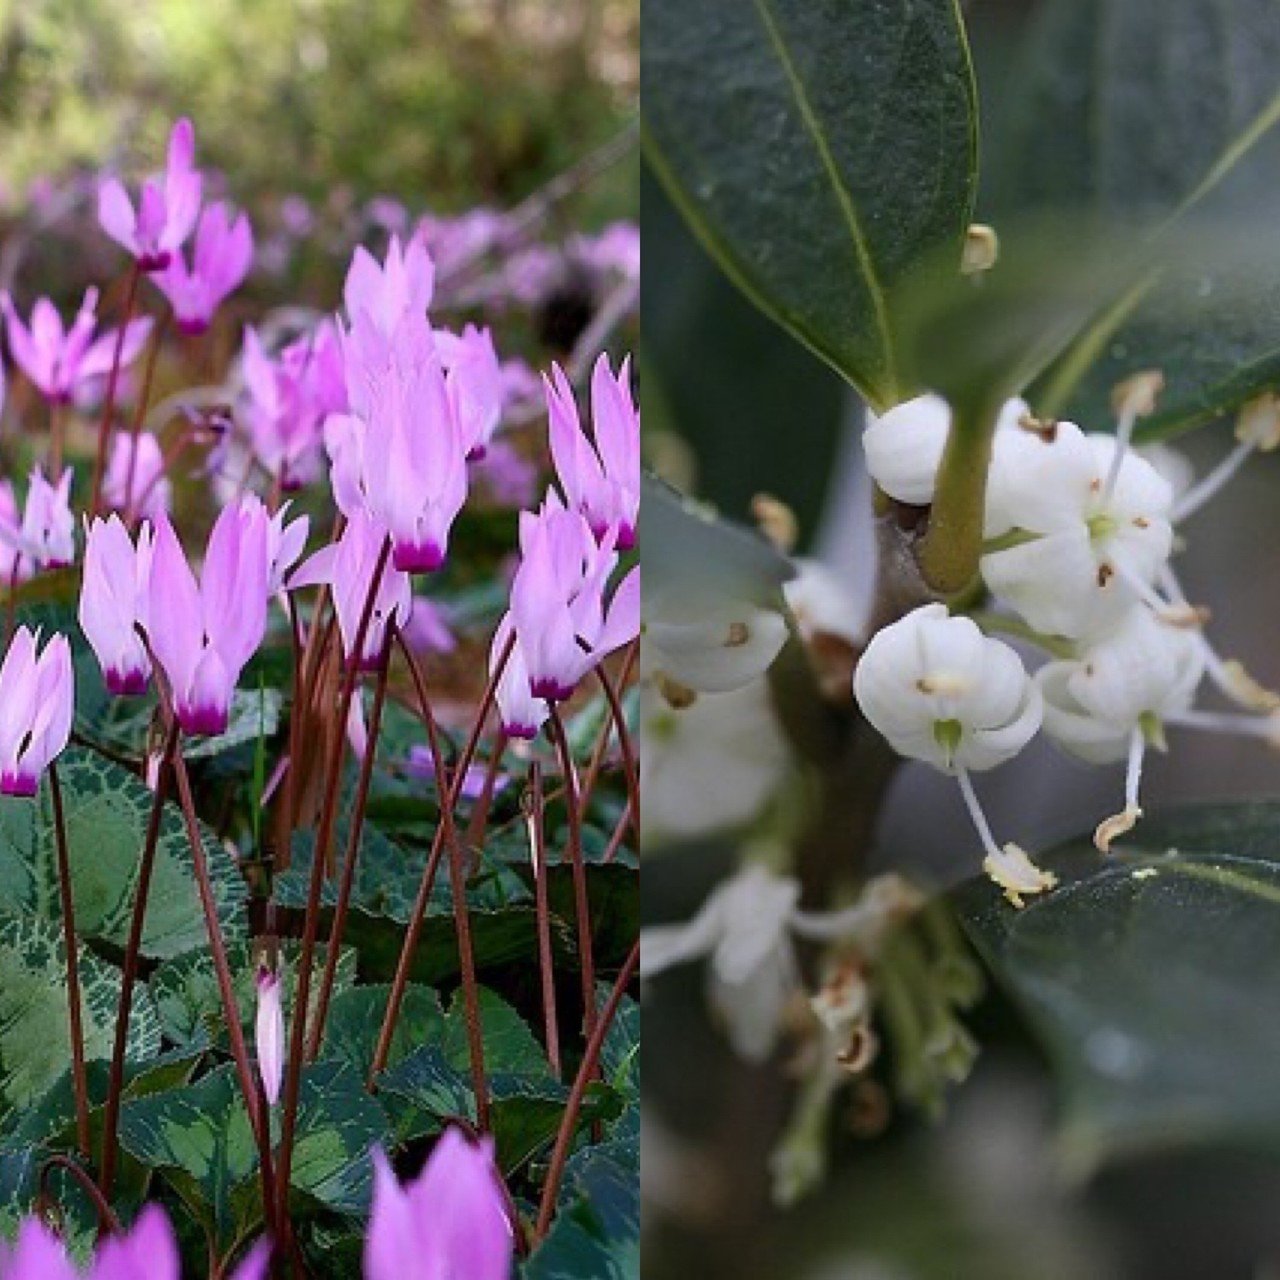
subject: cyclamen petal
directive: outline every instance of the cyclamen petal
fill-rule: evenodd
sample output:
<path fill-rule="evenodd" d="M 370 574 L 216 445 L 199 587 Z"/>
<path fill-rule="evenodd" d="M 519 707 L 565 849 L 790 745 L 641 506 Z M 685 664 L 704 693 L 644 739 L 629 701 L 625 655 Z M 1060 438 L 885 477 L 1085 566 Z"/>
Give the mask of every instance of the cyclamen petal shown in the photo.
<path fill-rule="evenodd" d="M 166 475 L 164 455 L 158 440 L 152 432 L 139 432 L 136 438 L 129 432 L 119 432 L 114 435 L 110 456 L 103 480 L 103 499 L 106 505 L 123 513 L 133 506 L 137 515 L 154 520 L 169 510 L 173 488 Z"/>
<path fill-rule="evenodd" d="M 253 236 L 247 216 L 242 213 L 233 222 L 229 207 L 222 201 L 205 207 L 197 224 L 192 261 L 189 267 L 181 250 L 175 251 L 168 266 L 156 276 L 156 284 L 172 304 L 178 329 L 186 334 L 199 334 L 207 329 L 217 308 L 243 281 L 249 272 L 253 255 Z"/>
<path fill-rule="evenodd" d="M 114 515 L 106 519 L 95 519 L 88 527 L 79 613 L 81 628 L 97 656 L 109 691 L 117 695 L 139 694 L 146 689 L 152 667 L 137 629 L 141 619 L 150 559 L 150 530 L 144 527 L 136 548 L 120 518 Z"/>
<path fill-rule="evenodd" d="M 448 1280 L 455 1276 L 470 1280 L 509 1280 L 514 1258 L 514 1234 L 498 1179 L 491 1137 L 473 1143 L 453 1126 L 442 1134 L 418 1179 L 401 1188 L 383 1153 L 375 1148 L 373 1205 L 364 1254 L 364 1280 Z"/>
<path fill-rule="evenodd" d="M 74 678 L 69 644 L 64 636 L 54 634 L 41 653 L 37 654 L 38 636 L 25 627 L 17 628 L 0 671 L 0 705 L 5 711 L 0 717 L 0 791 L 7 795 L 34 796 L 45 768 L 67 747 L 74 711 Z"/>

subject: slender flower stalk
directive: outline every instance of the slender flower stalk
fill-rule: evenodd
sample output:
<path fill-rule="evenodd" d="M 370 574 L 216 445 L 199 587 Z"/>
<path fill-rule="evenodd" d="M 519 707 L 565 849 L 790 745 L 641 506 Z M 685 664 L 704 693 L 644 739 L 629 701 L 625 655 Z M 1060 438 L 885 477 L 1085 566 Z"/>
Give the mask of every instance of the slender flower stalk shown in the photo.
<path fill-rule="evenodd" d="M 86 1074 L 82 997 L 81 993 L 75 911 L 64 802 L 56 764 L 50 762 L 48 779 L 54 819 L 55 840 L 65 956 L 73 1089 L 75 1099 L 77 1144 L 82 1155 L 87 1161 L 90 1157 L 89 1101 Z"/>
<path fill-rule="evenodd" d="M 631 949 L 589 1038 L 563 1114 L 550 1160 L 538 1214 L 536 1233 L 539 1238 L 544 1237 L 551 1225 L 562 1179 L 588 1085 L 597 1072 L 606 1037 L 620 1007 L 622 1000 L 638 971 L 640 959 L 640 943 L 637 938 Z"/>
<path fill-rule="evenodd" d="M 566 856 L 571 868 L 584 1015 L 584 1031 L 589 1038 L 595 1026 L 597 1014 L 596 1007 L 594 945 L 589 895 L 581 837 L 582 810 L 579 801 L 579 788 L 567 733 L 558 711 L 552 707 L 547 729 L 559 758 L 563 778 L 568 836 Z"/>
<path fill-rule="evenodd" d="M 307 1060 L 312 1061 L 318 1056 L 322 1043 L 329 1005 L 336 980 L 344 931 L 354 885 L 369 791 L 386 697 L 390 660 L 391 636 L 385 639 L 378 668 L 365 746 L 360 755 L 360 768 L 349 826 L 347 846 L 327 944 L 325 965 L 315 1003 L 315 1010 L 307 1042 Z"/>
<path fill-rule="evenodd" d="M 101 491 L 114 425 L 114 415 L 120 375 L 124 362 L 125 346 L 133 317 L 142 270 L 136 260 L 129 270 L 122 322 L 117 332 L 113 356 L 108 374 L 102 414 L 99 426 L 97 447 L 90 491 L 90 515 L 97 515 L 100 510 Z"/>
<path fill-rule="evenodd" d="M 301 941 L 281 1113 L 279 1153 L 276 1181 L 279 1217 L 286 1225 L 301 1074 L 305 1051 L 306 1024 L 310 1001 L 312 974 L 326 864 L 336 818 L 345 738 L 341 730 L 347 723 L 360 672 L 359 663 L 348 662 L 342 683 L 337 721 L 340 729 L 333 737 L 325 775 L 326 789 L 316 836 L 309 882 L 304 929 Z M 363 650 L 382 580 L 391 557 L 391 539 L 385 539 L 369 581 L 360 621 L 351 648 L 357 653 Z"/>
<path fill-rule="evenodd" d="M 123 961 L 120 998 L 118 1005 L 103 1126 L 102 1143 L 99 1162 L 101 1189 L 109 1200 L 113 1189 L 117 1155 L 117 1131 L 124 1086 L 124 1069 L 134 989 L 138 974 L 147 909 L 167 791 L 172 774 L 172 758 L 177 746 L 177 729 L 175 724 L 167 733 L 155 782 L 151 809 L 141 855 L 128 936 Z"/>
<path fill-rule="evenodd" d="M 377 1078 L 385 1067 L 408 982 L 412 961 L 425 919 L 438 866 L 445 847 L 445 824 L 442 820 L 437 827 L 409 919 L 366 1084 L 370 1092 L 376 1090 Z M 445 784 L 446 795 L 442 794 L 442 811 L 452 811 L 458 800 L 490 711 L 495 704 L 498 687 L 514 649 L 514 639 L 509 639 L 493 666 L 470 734 L 453 772 L 452 781 Z"/>
<path fill-rule="evenodd" d="M 555 982 L 554 959 L 551 942 L 544 819 L 545 805 L 541 765 L 534 759 L 529 765 L 528 788 L 522 802 L 527 826 L 535 890 L 535 909 L 543 1011 L 544 1037 L 552 1074 L 558 1080 L 562 1078 Z"/>
<path fill-rule="evenodd" d="M 440 784 L 440 822 L 448 855 L 451 895 L 459 957 L 473 1089 L 479 1126 L 484 1131 L 489 1127 L 489 1096 L 474 950 L 466 892 L 466 875 L 463 852 L 456 828 L 456 794 L 465 783 L 465 767 L 451 785 L 447 780 L 437 727 L 422 673 L 412 650 L 397 630 L 396 636 L 410 671 L 418 701 L 420 715 L 426 729 L 436 777 Z"/>

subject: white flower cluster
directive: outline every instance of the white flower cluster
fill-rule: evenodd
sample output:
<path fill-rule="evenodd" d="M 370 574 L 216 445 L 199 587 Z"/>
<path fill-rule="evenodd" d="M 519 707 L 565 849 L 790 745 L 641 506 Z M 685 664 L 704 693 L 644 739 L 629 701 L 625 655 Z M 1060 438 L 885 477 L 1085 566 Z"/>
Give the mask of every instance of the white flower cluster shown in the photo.
<path fill-rule="evenodd" d="M 1202 630 L 1207 614 L 1189 605 L 1171 566 L 1177 525 L 1218 491 L 1251 453 L 1280 445 L 1280 401 L 1268 395 L 1248 405 L 1238 421 L 1236 449 L 1199 484 L 1187 484 L 1185 463 L 1167 448 L 1144 455 L 1129 445 L 1135 422 L 1154 407 L 1159 375 L 1141 375 L 1119 388 L 1116 434 L 1087 434 L 1071 422 L 1039 422 L 1020 399 L 1007 402 L 997 424 L 987 492 L 981 577 L 996 606 L 978 615 L 986 630 L 1004 630 L 1038 643 L 1054 657 L 1031 676 L 1014 650 L 939 603 L 922 607 L 877 633 L 858 662 L 853 689 L 865 716 L 902 755 L 927 762 L 957 777 L 986 850 L 986 868 L 1014 903 L 1055 883 L 1014 845 L 997 846 L 972 790 L 970 771 L 990 769 L 1017 754 L 1040 728 L 1069 753 L 1092 763 L 1128 761 L 1124 808 L 1098 825 L 1095 841 L 1103 851 L 1140 818 L 1139 785 L 1145 750 L 1165 747 L 1165 727 L 1172 724 L 1255 734 L 1275 741 L 1278 699 L 1213 650 Z M 883 492 L 902 504 L 929 504 L 951 420 L 945 401 L 925 395 L 872 420 L 864 436 L 868 470 Z M 1244 713 L 1197 712 L 1192 704 L 1205 675 Z"/>

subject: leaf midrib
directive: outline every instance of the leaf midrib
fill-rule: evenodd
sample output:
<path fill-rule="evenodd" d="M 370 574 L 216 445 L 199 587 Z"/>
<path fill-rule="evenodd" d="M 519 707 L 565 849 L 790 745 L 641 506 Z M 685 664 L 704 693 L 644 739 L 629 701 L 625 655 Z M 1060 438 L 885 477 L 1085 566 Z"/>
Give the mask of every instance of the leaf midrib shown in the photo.
<path fill-rule="evenodd" d="M 885 360 L 885 372 L 890 385 L 896 388 L 898 381 L 895 354 L 884 291 L 851 193 L 843 181 L 825 132 L 809 99 L 789 49 L 775 18 L 768 0 L 753 0 L 756 10 L 789 84 L 803 123 L 812 140 L 841 210 L 867 287 Z"/>

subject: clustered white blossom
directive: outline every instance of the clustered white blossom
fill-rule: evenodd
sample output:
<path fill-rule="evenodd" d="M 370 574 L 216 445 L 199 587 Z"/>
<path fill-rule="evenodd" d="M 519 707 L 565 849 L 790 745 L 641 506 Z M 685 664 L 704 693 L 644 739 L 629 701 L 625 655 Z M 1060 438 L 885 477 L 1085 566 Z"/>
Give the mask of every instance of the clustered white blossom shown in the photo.
<path fill-rule="evenodd" d="M 1014 649 L 940 603 L 922 606 L 876 634 L 857 663 L 853 689 L 864 714 L 899 753 L 956 776 L 987 854 L 984 866 L 1014 904 L 1056 882 L 1015 845 L 998 846 L 976 799 L 969 773 L 992 768 L 1015 756 L 1040 729 L 1067 752 L 1094 764 L 1127 761 L 1124 807 L 1098 825 L 1094 841 L 1103 852 L 1141 817 L 1139 788 L 1146 749 L 1165 749 L 1165 727 L 1174 725 L 1250 734 L 1276 741 L 1278 697 L 1259 686 L 1237 662 L 1222 660 L 1203 633 L 1207 612 L 1188 603 L 1171 566 L 1180 524 L 1219 491 L 1251 453 L 1280 446 L 1280 400 L 1268 394 L 1246 406 L 1237 423 L 1238 444 L 1211 473 L 1193 484 L 1184 461 L 1166 446 L 1145 452 L 1130 445 L 1136 419 L 1152 410 L 1161 379 L 1148 373 L 1118 387 L 1115 434 L 1087 433 L 1073 423 L 1037 421 L 1022 400 L 1009 400 L 998 417 L 986 499 L 981 577 L 995 604 L 979 616 L 986 630 L 1004 630 L 1038 644 L 1054 657 L 1031 675 Z M 863 438 L 869 473 L 889 498 L 916 507 L 930 504 L 951 416 L 946 402 L 929 394 L 904 403 L 871 422 Z M 1197 711 L 1193 700 L 1206 676 L 1241 712 Z"/>

